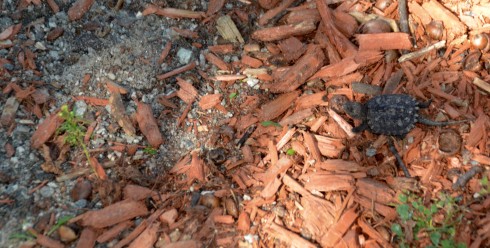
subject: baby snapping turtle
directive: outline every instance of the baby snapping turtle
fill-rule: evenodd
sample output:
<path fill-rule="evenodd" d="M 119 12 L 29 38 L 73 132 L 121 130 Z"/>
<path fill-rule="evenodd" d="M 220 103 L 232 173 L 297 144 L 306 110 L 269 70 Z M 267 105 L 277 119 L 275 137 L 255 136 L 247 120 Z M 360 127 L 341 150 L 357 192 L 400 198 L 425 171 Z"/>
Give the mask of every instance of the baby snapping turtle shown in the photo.
<path fill-rule="evenodd" d="M 353 128 L 352 131 L 357 133 L 366 130 L 376 134 L 383 134 L 402 138 L 413 129 L 416 122 L 433 126 L 442 126 L 462 123 L 467 121 L 458 121 L 438 122 L 427 119 L 418 114 L 420 108 L 426 108 L 430 105 L 431 101 L 424 102 L 420 102 L 408 95 L 404 94 L 387 94 L 385 95 L 379 95 L 372 98 L 364 104 L 356 102 L 347 102 L 343 105 L 344 111 L 353 118 L 362 120 L 361 125 Z"/>

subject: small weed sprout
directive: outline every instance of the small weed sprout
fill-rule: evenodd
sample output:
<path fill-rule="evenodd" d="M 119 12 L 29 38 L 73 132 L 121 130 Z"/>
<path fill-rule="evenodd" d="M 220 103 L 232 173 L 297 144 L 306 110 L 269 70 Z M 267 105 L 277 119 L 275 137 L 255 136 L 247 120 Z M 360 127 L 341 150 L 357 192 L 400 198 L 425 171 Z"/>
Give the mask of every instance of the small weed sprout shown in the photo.
<path fill-rule="evenodd" d="M 397 240 L 399 247 L 404 248 L 423 245 L 430 248 L 440 247 L 445 248 L 453 247 L 462 248 L 467 246 L 462 243 L 456 243 L 455 238 L 457 224 L 461 222 L 463 215 L 462 207 L 458 204 L 457 199 L 444 193 L 440 193 L 438 198 L 434 199 L 429 206 L 424 206 L 422 198 L 414 194 L 403 194 L 399 195 L 400 204 L 396 206 L 396 211 L 400 218 L 400 223 L 393 223 L 391 229 Z M 411 234 L 413 237 L 407 237 L 407 235 Z"/>
<path fill-rule="evenodd" d="M 76 147 L 81 147 L 86 157 L 88 162 L 90 163 L 90 155 L 88 149 L 83 140 L 85 136 L 86 132 L 86 126 L 85 128 L 86 121 L 77 116 L 74 111 L 70 111 L 69 107 L 65 103 L 61 108 L 59 115 L 64 121 L 57 130 L 57 134 L 65 134 L 65 142 L 71 146 Z"/>
<path fill-rule="evenodd" d="M 144 153 L 151 155 L 156 155 L 157 153 L 157 149 L 156 149 L 152 147 L 145 147 L 143 150 Z"/>

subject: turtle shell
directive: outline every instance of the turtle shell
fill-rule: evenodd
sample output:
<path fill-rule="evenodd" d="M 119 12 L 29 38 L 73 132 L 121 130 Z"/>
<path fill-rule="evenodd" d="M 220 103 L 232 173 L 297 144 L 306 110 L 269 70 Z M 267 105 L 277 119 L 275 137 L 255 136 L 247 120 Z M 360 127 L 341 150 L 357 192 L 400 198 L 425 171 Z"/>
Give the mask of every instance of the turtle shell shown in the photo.
<path fill-rule="evenodd" d="M 379 95 L 372 98 L 366 103 L 367 114 L 366 117 L 367 123 L 372 133 L 399 136 L 404 136 L 413 128 L 418 119 L 418 101 L 409 95 L 399 94 L 389 94 L 387 95 Z"/>

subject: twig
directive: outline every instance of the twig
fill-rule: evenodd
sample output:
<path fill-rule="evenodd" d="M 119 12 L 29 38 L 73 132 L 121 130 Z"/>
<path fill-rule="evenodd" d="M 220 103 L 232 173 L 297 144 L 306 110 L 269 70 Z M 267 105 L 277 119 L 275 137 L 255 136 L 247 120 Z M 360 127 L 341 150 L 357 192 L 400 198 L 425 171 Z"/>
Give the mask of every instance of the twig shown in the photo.
<path fill-rule="evenodd" d="M 465 186 L 469 181 L 471 179 L 476 175 L 479 173 L 481 173 L 483 171 L 482 167 L 478 166 L 474 166 L 464 174 L 459 177 L 456 182 L 452 185 L 452 189 L 455 190 L 465 187 Z"/>
<path fill-rule="evenodd" d="M 157 78 L 159 80 L 163 80 L 169 78 L 173 76 L 193 69 L 197 66 L 196 62 L 192 62 L 186 65 L 169 72 L 166 72 L 168 73 L 158 75 Z"/>
<path fill-rule="evenodd" d="M 394 138 L 390 137 L 388 139 L 388 145 L 389 149 L 393 154 L 397 160 L 399 167 L 403 170 L 406 177 L 408 178 L 412 177 L 411 176 L 408 170 L 401 157 L 396 149 L 394 145 L 393 139 Z"/>
<path fill-rule="evenodd" d="M 411 39 L 412 44 L 415 44 L 414 40 L 411 34 L 409 26 L 408 18 L 407 1 L 405 0 L 399 0 L 398 3 L 398 9 L 400 20 L 400 30 L 403 32 L 408 34 L 411 38 L 410 41 Z"/>
<path fill-rule="evenodd" d="M 444 47 L 446 42 L 447 41 L 443 40 L 423 48 L 417 51 L 403 55 L 398 59 L 398 62 L 402 62 L 416 58 L 417 58 L 424 55 L 429 52 L 435 49 L 438 49 Z"/>

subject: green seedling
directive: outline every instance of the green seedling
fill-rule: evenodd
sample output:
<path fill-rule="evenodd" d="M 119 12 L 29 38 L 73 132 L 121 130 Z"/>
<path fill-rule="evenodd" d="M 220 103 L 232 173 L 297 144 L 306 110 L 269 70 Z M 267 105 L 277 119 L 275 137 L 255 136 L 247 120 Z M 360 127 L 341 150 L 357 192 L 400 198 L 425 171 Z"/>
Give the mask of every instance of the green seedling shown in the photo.
<path fill-rule="evenodd" d="M 463 214 L 462 208 L 454 197 L 441 193 L 438 197 L 431 202 L 428 206 L 424 205 L 422 198 L 414 194 L 402 194 L 399 196 L 400 204 L 396 206 L 396 211 L 400 218 L 400 223 L 394 223 L 391 228 L 401 248 L 418 247 L 421 245 L 427 245 L 424 247 L 434 248 L 438 247 L 447 248 L 451 247 L 462 248 L 467 245 L 455 242 L 455 237 L 457 225 L 462 220 Z M 429 240 L 431 245 L 427 244 Z M 410 233 L 413 237 L 409 237 Z"/>
<path fill-rule="evenodd" d="M 48 236 L 55 232 L 58 229 L 63 225 L 65 225 L 69 220 L 73 218 L 73 216 L 63 216 L 65 217 L 61 217 L 56 223 L 48 232 Z"/>
<path fill-rule="evenodd" d="M 25 233 L 14 233 L 9 236 L 9 239 L 13 240 L 14 239 L 26 241 L 29 240 L 34 240 L 36 237 L 33 235 L 27 232 L 23 232 Z"/>
<path fill-rule="evenodd" d="M 262 124 L 261 125 L 265 127 L 274 126 L 278 127 L 282 127 L 279 123 L 271 121 L 264 121 L 260 123 Z"/>
<path fill-rule="evenodd" d="M 290 148 L 286 151 L 286 154 L 291 156 L 295 155 L 296 151 L 294 149 Z"/>
<path fill-rule="evenodd" d="M 481 187 L 482 187 L 479 193 L 479 195 L 484 196 L 490 194 L 490 186 L 488 176 L 485 175 L 480 181 Z"/>
<path fill-rule="evenodd" d="M 157 153 L 157 149 L 156 149 L 152 147 L 145 147 L 143 150 L 144 153 L 151 155 L 156 155 Z"/>
<path fill-rule="evenodd" d="M 238 96 L 238 93 L 233 93 L 229 94 L 229 99 L 232 100 Z"/>
<path fill-rule="evenodd" d="M 65 134 L 65 139 L 64 141 L 68 144 L 73 147 L 81 147 L 86 157 L 88 162 L 90 163 L 90 155 L 88 149 L 83 140 L 85 136 L 87 128 L 84 126 L 88 123 L 80 117 L 75 115 L 74 111 L 70 111 L 69 107 L 65 103 L 61 108 L 59 115 L 64 121 L 57 130 L 57 134 Z"/>

